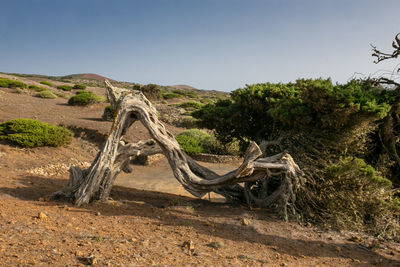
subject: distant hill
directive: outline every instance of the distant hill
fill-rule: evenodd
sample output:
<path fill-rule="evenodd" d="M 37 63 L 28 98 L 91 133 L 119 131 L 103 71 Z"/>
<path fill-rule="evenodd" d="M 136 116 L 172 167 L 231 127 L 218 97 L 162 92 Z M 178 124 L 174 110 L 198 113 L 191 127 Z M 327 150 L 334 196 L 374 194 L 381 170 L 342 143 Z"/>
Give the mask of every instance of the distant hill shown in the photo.
<path fill-rule="evenodd" d="M 197 88 L 187 85 L 169 85 L 168 87 L 175 89 L 191 90 L 198 90 Z"/>
<path fill-rule="evenodd" d="M 73 74 L 62 76 L 54 76 L 34 74 L 8 73 L 2 73 L 5 74 L 12 75 L 29 79 L 38 82 L 45 80 L 49 80 L 61 82 L 65 83 L 80 84 L 84 84 L 91 87 L 98 87 L 105 88 L 104 81 L 106 79 L 116 86 L 126 88 L 131 88 L 138 83 L 130 82 L 116 81 L 116 80 L 97 74 L 91 73 L 87 73 Z M 178 93 L 185 96 L 185 92 L 192 94 L 194 93 L 200 96 L 207 97 L 221 98 L 226 97 L 230 94 L 229 93 L 215 90 L 210 90 L 198 89 L 192 86 L 183 84 L 179 84 L 175 85 L 160 85 L 163 92 L 166 93 L 171 92 Z"/>
<path fill-rule="evenodd" d="M 60 77 L 62 79 L 69 79 L 73 80 L 75 79 L 79 80 L 81 79 L 94 80 L 98 80 L 103 81 L 106 79 L 113 82 L 117 82 L 116 81 L 110 78 L 105 77 L 97 74 L 89 73 L 86 73 L 82 74 L 73 74 Z"/>

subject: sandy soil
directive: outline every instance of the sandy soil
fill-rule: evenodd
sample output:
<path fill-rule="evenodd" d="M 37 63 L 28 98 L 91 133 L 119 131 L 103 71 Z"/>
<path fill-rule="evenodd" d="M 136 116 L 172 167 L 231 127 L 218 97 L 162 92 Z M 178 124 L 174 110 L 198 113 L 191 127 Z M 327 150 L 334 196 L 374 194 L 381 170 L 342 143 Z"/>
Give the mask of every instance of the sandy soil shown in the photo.
<path fill-rule="evenodd" d="M 99 121 L 105 104 L 84 108 L 67 106 L 65 99 L 41 99 L 0 89 L 0 122 L 19 117 L 32 118 L 75 127 L 76 137 L 68 147 L 23 149 L 0 143 L 0 266 L 82 266 L 86 265 L 109 266 L 324 266 L 400 266 L 400 245 L 395 243 L 378 241 L 372 237 L 356 233 L 325 230 L 309 224 L 304 226 L 294 222 L 285 223 L 269 211 L 240 207 L 191 198 L 174 179 L 165 159 L 161 159 L 148 166 L 134 166 L 134 174 L 119 176 L 113 189 L 111 199 L 105 203 L 94 203 L 77 208 L 70 203 L 51 201 L 46 197 L 65 186 L 68 178 L 68 166 L 79 164 L 84 167 L 93 160 L 110 127 L 110 123 Z M 147 139 L 148 135 L 141 124 L 135 124 L 129 135 L 132 140 Z M 205 164 L 221 173 L 232 169 L 236 164 Z M 183 129 L 167 126 L 170 131 L 176 134 Z"/>

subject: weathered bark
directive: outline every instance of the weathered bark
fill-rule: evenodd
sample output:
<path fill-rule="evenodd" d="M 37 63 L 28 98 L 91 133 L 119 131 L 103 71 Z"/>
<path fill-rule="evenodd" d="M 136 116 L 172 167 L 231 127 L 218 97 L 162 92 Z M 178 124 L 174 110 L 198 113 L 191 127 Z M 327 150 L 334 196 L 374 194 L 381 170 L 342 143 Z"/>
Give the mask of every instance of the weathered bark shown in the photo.
<path fill-rule="evenodd" d="M 287 220 L 289 206 L 294 214 L 294 205 L 296 194 L 303 183 L 302 173 L 289 154 L 279 154 L 271 157 L 259 158 L 262 154 L 257 144 L 253 142 L 247 150 L 242 164 L 239 168 L 224 175 L 220 175 L 198 164 L 182 150 L 172 134 L 166 130 L 164 126 L 158 119 L 156 110 L 142 93 L 114 87 L 106 80 L 109 99 L 116 110 L 116 114 L 110 134 L 103 148 L 98 154 L 90 167 L 86 171 L 74 166 L 70 170 L 70 179 L 67 187 L 54 195 L 72 198 L 77 206 L 94 200 L 106 200 L 110 193 L 114 180 L 121 170 L 127 172 L 131 170 L 129 164 L 131 159 L 140 155 L 149 155 L 162 152 L 167 158 L 175 177 L 187 191 L 197 197 L 201 197 L 208 192 L 215 192 L 221 194 L 229 200 L 234 200 L 267 207 L 275 206 Z M 128 129 L 137 119 L 146 127 L 154 141 L 141 142 L 133 144 L 127 144 L 121 139 Z M 245 181 L 245 187 L 238 185 Z M 272 180 L 274 187 L 268 186 Z"/>

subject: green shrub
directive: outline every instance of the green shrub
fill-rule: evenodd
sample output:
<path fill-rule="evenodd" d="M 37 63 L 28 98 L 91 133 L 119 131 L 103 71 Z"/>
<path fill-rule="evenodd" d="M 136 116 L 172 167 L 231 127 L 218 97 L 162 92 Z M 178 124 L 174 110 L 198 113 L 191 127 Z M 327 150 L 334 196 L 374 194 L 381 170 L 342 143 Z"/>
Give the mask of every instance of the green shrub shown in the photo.
<path fill-rule="evenodd" d="M 200 101 L 202 104 L 207 104 L 215 102 L 214 101 L 208 98 L 201 98 Z"/>
<path fill-rule="evenodd" d="M 0 140 L 6 140 L 14 144 L 24 147 L 28 147 L 51 146 L 57 147 L 68 144 L 72 141 L 73 134 L 71 131 L 63 127 L 57 126 L 31 119 L 15 119 L 10 121 L 6 122 L 0 124 Z"/>
<path fill-rule="evenodd" d="M 181 133 L 176 136 L 176 139 L 184 151 L 190 155 L 196 155 L 204 152 L 203 143 L 203 141 L 210 135 L 205 132 L 198 129 L 191 129 L 185 131 Z"/>
<path fill-rule="evenodd" d="M 53 84 L 51 82 L 47 81 L 41 81 L 40 84 L 46 85 L 52 87 L 53 87 Z"/>
<path fill-rule="evenodd" d="M 198 94 L 197 93 L 193 91 L 187 90 L 174 89 L 173 91 L 172 89 L 172 93 L 186 97 L 191 98 L 197 98 L 198 96 Z"/>
<path fill-rule="evenodd" d="M 87 86 L 82 84 L 75 84 L 73 87 L 73 89 L 84 90 L 85 90 Z"/>
<path fill-rule="evenodd" d="M 74 93 L 77 95 L 80 94 L 84 94 L 89 92 L 90 93 L 89 91 L 85 90 L 78 90 Z"/>
<path fill-rule="evenodd" d="M 199 121 L 191 116 L 182 116 L 180 120 L 178 126 L 190 129 L 192 128 L 196 128 L 197 126 L 197 121 Z"/>
<path fill-rule="evenodd" d="M 71 96 L 62 92 L 58 91 L 59 92 L 54 92 L 55 95 L 62 98 L 67 99 L 71 98 L 69 97 Z"/>
<path fill-rule="evenodd" d="M 105 121 L 113 121 L 114 117 L 114 110 L 112 106 L 111 105 L 107 105 L 109 106 L 106 106 L 103 113 L 102 118 Z"/>
<path fill-rule="evenodd" d="M 68 101 L 68 104 L 71 105 L 85 106 L 90 105 L 96 103 L 100 103 L 105 101 L 105 98 L 101 96 L 95 94 L 89 91 L 84 91 L 86 92 L 80 92 L 76 95 L 71 97 Z"/>
<path fill-rule="evenodd" d="M 196 155 L 202 153 L 214 154 L 221 155 L 240 155 L 239 142 L 236 140 L 226 145 L 217 140 L 214 135 L 210 134 L 198 129 L 190 129 L 183 132 L 176 136 L 176 139 L 184 151 L 190 155 Z"/>
<path fill-rule="evenodd" d="M 29 85 L 28 89 L 31 90 L 38 92 L 45 91 L 48 89 L 39 86 L 33 85 Z"/>
<path fill-rule="evenodd" d="M 71 91 L 73 87 L 68 85 L 61 85 L 56 87 L 58 88 L 56 89 L 59 89 L 65 91 Z"/>
<path fill-rule="evenodd" d="M 11 88 L 27 88 L 27 84 L 26 84 L 23 82 L 15 80 L 3 78 L 0 78 L 0 87 Z"/>
<path fill-rule="evenodd" d="M 38 97 L 42 98 L 53 99 L 57 98 L 57 94 L 56 96 L 55 94 L 51 92 L 46 90 L 47 91 L 42 91 L 36 94 L 35 96 Z"/>
<path fill-rule="evenodd" d="M 208 137 L 204 139 L 202 144 L 204 151 L 204 153 L 220 155 L 229 155 L 238 156 L 242 153 L 241 152 L 240 142 L 236 139 L 226 144 L 221 143 L 214 135 L 209 135 Z"/>
<path fill-rule="evenodd" d="M 215 129 L 221 141 L 227 142 L 235 138 L 242 139 L 247 138 L 258 142 L 273 134 L 278 129 L 284 131 L 290 129 L 310 127 L 315 129 L 339 131 L 357 121 L 356 118 L 369 117 L 383 118 L 390 109 L 390 102 L 394 99 L 391 92 L 375 86 L 368 82 L 352 81 L 343 85 L 334 85 L 330 80 L 318 79 L 314 80 L 308 79 L 299 79 L 296 83 L 278 84 L 269 83 L 249 85 L 242 89 L 237 89 L 231 93 L 231 99 L 219 100 L 214 104 L 208 104 L 191 114 L 200 120 L 200 127 Z"/>
<path fill-rule="evenodd" d="M 161 92 L 161 88 L 159 85 L 153 84 L 149 84 L 142 86 L 134 85 L 134 87 L 133 88 L 137 90 L 138 89 L 150 100 L 157 100 L 161 99 L 162 95 Z"/>
<path fill-rule="evenodd" d="M 162 95 L 163 99 L 171 99 L 178 98 L 182 98 L 182 95 L 181 95 L 174 93 L 165 93 Z"/>
<path fill-rule="evenodd" d="M 204 105 L 202 104 L 197 102 L 189 101 L 190 102 L 185 102 L 181 104 L 180 104 L 177 106 L 186 109 L 184 110 L 191 111 L 196 110 L 201 108 Z"/>
<path fill-rule="evenodd" d="M 364 160 L 357 158 L 348 157 L 340 160 L 338 163 L 329 165 L 326 169 L 324 181 L 317 186 L 316 202 L 324 212 L 320 215 L 323 221 L 340 229 L 363 230 L 379 236 L 394 238 L 400 236 L 398 216 L 400 216 L 400 210 L 399 199 L 393 196 L 391 185 L 391 181 L 376 174 L 374 168 L 370 165 L 366 164 Z"/>

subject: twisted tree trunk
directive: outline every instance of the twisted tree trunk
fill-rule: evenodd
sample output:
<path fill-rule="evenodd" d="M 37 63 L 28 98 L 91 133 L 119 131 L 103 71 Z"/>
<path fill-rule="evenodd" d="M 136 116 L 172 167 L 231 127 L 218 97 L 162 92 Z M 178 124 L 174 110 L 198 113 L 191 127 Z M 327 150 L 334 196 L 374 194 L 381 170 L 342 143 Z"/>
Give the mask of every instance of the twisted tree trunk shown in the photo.
<path fill-rule="evenodd" d="M 131 159 L 140 155 L 150 155 L 162 152 L 167 158 L 175 177 L 187 191 L 197 197 L 201 197 L 208 192 L 215 192 L 222 195 L 229 200 L 234 200 L 266 207 L 275 206 L 285 219 L 287 219 L 289 206 L 294 214 L 294 205 L 296 194 L 303 183 L 302 173 L 289 154 L 279 154 L 271 157 L 259 158 L 262 154 L 257 144 L 253 142 L 247 150 L 242 164 L 239 168 L 221 176 L 198 164 L 182 150 L 172 134 L 166 130 L 164 126 L 158 119 L 156 110 L 142 93 L 114 87 L 106 80 L 106 85 L 109 99 L 116 111 L 114 122 L 109 136 L 104 146 L 88 169 L 82 170 L 77 167 L 70 167 L 70 178 L 67 187 L 55 193 L 54 197 L 70 197 L 79 206 L 94 200 L 106 200 L 109 196 L 115 178 L 121 171 L 130 172 L 132 168 L 128 165 Z M 147 129 L 154 140 L 129 144 L 125 143 L 122 139 L 128 129 L 138 119 Z M 245 181 L 245 186 L 238 185 Z"/>

